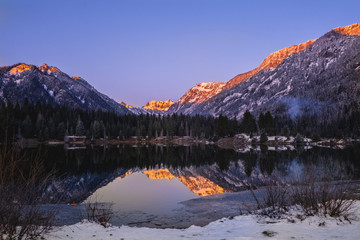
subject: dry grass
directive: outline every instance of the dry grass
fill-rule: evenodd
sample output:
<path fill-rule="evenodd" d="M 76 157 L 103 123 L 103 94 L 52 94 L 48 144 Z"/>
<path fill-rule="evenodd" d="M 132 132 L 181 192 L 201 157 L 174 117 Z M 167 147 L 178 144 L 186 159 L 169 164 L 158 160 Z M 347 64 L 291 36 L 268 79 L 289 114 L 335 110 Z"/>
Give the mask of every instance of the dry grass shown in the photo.
<path fill-rule="evenodd" d="M 311 216 L 316 215 L 328 217 L 343 217 L 346 219 L 352 211 L 355 202 L 357 198 L 354 194 L 356 185 L 348 181 L 343 180 L 337 181 L 332 181 L 328 178 L 327 178 L 325 173 L 321 174 L 315 173 L 310 168 L 304 176 L 300 177 L 294 177 L 290 185 L 280 184 L 273 181 L 268 183 L 265 189 L 262 199 L 259 199 L 252 191 L 252 194 L 257 203 L 259 209 L 261 209 L 260 214 L 272 217 L 279 217 L 288 211 L 289 207 L 295 205 L 300 206 L 306 216 Z"/>
<path fill-rule="evenodd" d="M 300 205 L 307 215 L 320 215 L 334 217 L 346 216 L 350 213 L 356 198 L 354 194 L 356 186 L 350 181 L 345 180 L 335 181 L 331 181 L 325 174 L 321 177 L 318 177 L 322 175 L 314 173 L 310 168 L 306 176 L 295 179 L 290 189 L 291 195 L 291 204 Z"/>
<path fill-rule="evenodd" d="M 113 204 L 111 203 L 105 203 L 101 202 L 96 198 L 98 197 L 92 197 L 94 198 L 90 198 L 84 203 L 86 219 L 91 222 L 95 222 L 102 225 L 102 226 L 107 227 L 109 226 L 109 222 L 111 219 L 114 213 L 112 208 Z M 81 220 L 84 219 L 83 215 L 81 212 L 80 215 Z"/>
<path fill-rule="evenodd" d="M 31 155 L 29 154 L 21 154 L 18 148 L 9 145 L 5 143 L 0 150 L 0 239 L 37 239 L 51 228 L 54 217 L 54 212 L 50 211 L 45 212 L 40 209 L 40 196 L 44 189 L 46 183 L 52 175 L 52 173 L 46 172 L 43 167 L 40 154 Z"/>

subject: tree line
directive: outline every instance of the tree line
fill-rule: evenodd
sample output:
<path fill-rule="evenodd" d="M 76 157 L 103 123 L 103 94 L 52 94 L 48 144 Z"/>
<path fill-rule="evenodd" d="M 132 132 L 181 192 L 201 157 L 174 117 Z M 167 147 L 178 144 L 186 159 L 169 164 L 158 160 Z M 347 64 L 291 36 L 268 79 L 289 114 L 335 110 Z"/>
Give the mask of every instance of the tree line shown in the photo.
<path fill-rule="evenodd" d="M 257 118 L 247 110 L 240 121 L 221 115 L 217 117 L 198 115 L 194 116 L 173 114 L 169 115 L 145 114 L 137 115 L 133 114 L 119 115 L 114 112 L 74 109 L 67 106 L 54 105 L 38 102 L 34 104 L 26 100 L 21 104 L 4 104 L 0 106 L 0 139 L 13 140 L 21 137 L 28 138 L 36 138 L 42 141 L 53 139 L 63 140 L 65 135 L 80 135 L 92 139 L 106 138 L 111 139 L 127 139 L 133 137 L 150 139 L 160 137 L 187 136 L 210 139 L 219 137 L 232 136 L 238 133 L 246 133 L 250 135 L 273 135 L 294 136 L 298 133 L 315 138 L 320 136 L 335 137 L 351 136 L 356 137 L 360 136 L 360 112 L 354 112 L 347 117 L 339 117 L 337 121 L 326 124 L 317 122 L 315 116 L 304 116 L 294 119 L 287 117 L 273 117 L 270 112 L 260 113 Z"/>

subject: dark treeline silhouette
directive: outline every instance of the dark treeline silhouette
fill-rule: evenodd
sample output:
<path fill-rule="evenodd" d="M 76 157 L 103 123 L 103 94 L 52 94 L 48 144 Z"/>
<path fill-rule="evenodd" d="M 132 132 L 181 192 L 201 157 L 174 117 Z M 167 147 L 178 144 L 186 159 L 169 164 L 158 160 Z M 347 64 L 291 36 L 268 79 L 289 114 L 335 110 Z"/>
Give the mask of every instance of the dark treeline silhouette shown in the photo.
<path fill-rule="evenodd" d="M 154 145 L 133 147 L 128 145 L 123 144 L 118 146 L 110 146 L 106 147 L 88 145 L 85 149 L 67 150 L 62 146 L 47 146 L 40 149 L 44 161 L 45 166 L 47 170 L 55 169 L 58 176 L 77 175 L 83 173 L 96 173 L 111 172 L 118 168 L 127 169 L 137 168 L 142 169 L 148 169 L 157 168 L 161 166 L 167 168 L 177 168 L 181 169 L 187 167 L 200 167 L 206 165 L 217 164 L 221 170 L 227 170 L 230 163 L 239 159 L 239 154 L 231 149 L 222 149 L 218 148 L 214 145 L 180 146 L 175 146 L 171 145 L 163 146 L 158 146 Z M 24 149 L 25 152 L 37 152 L 39 149 Z"/>
<path fill-rule="evenodd" d="M 232 136 L 238 133 L 246 133 L 252 135 L 275 135 L 294 136 L 298 133 L 315 139 L 321 137 L 360 137 L 360 112 L 356 112 L 343 116 L 338 116 L 337 120 L 329 123 L 320 122 L 318 116 L 303 116 L 292 119 L 288 117 L 273 117 L 270 112 L 260 113 L 257 120 L 248 110 L 244 114 L 242 120 L 238 121 L 221 115 L 217 118 L 199 115 L 193 116 L 172 114 L 161 116 L 153 114 L 139 115 L 132 114 L 126 115 L 119 115 L 113 112 L 95 111 L 87 111 L 68 107 L 37 102 L 33 104 L 26 100 L 21 104 L 9 104 L 0 106 L 0 139 L 13 140 L 20 137 L 29 138 L 36 138 L 41 141 L 53 139 L 63 140 L 65 135 L 83 135 L 90 139 L 106 138 L 111 139 L 127 139 L 134 136 L 138 138 L 149 138 L 181 136 L 188 136 L 211 139 L 219 137 Z"/>
<path fill-rule="evenodd" d="M 0 106 L 1 139 L 13 140 L 19 137 L 30 138 L 37 138 L 41 141 L 52 139 L 63 140 L 65 135 L 84 135 L 89 138 L 127 139 L 133 136 L 152 138 L 158 137 L 189 136 L 205 138 L 209 138 L 215 136 L 215 127 L 217 123 L 217 119 L 209 116 L 203 116 L 171 115 L 162 116 L 146 114 L 147 115 L 137 115 L 133 114 L 125 115 L 119 115 L 113 112 L 107 112 L 99 110 L 95 111 L 87 111 L 79 109 L 74 109 L 64 106 L 52 106 L 48 104 L 41 103 L 31 104 L 27 100 L 21 105 L 18 104 L 14 105 L 10 103 L 6 106 Z M 234 123 L 231 132 L 236 133 L 237 121 L 230 121 Z"/>
<path fill-rule="evenodd" d="M 128 145 L 121 145 L 117 146 L 88 146 L 84 149 L 71 150 L 67 150 L 60 146 L 48 146 L 40 149 L 44 160 L 44 164 L 47 170 L 55 170 L 58 177 L 66 177 L 69 175 L 77 175 L 85 173 L 95 173 L 99 174 L 113 171 L 118 168 L 127 169 L 149 169 L 162 167 L 165 168 L 182 169 L 188 167 L 197 167 L 208 166 L 216 164 L 221 171 L 227 171 L 231 163 L 238 164 L 239 159 L 242 163 L 246 174 L 249 178 L 255 168 L 259 168 L 261 173 L 271 175 L 275 168 L 283 174 L 286 174 L 289 169 L 289 164 L 292 164 L 291 169 L 305 170 L 311 166 L 315 170 L 326 172 L 328 177 L 339 179 L 343 177 L 359 178 L 360 160 L 359 162 L 360 150 L 358 145 L 342 149 L 316 148 L 309 150 L 298 148 L 296 150 L 276 151 L 270 151 L 265 145 L 261 147 L 261 151 L 252 150 L 248 152 L 241 153 L 228 149 L 222 149 L 212 145 L 180 146 L 166 145 L 168 146 L 159 146 L 153 145 L 133 147 Z M 39 149 L 24 149 L 23 151 L 32 151 L 36 152 Z"/>

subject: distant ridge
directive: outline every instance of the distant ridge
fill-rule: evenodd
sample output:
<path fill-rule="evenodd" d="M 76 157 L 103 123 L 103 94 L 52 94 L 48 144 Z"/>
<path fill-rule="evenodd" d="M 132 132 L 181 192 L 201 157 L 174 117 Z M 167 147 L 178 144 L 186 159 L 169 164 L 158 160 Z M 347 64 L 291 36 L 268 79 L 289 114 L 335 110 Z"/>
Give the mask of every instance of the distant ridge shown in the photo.
<path fill-rule="evenodd" d="M 360 103 L 360 88 L 359 84 L 360 56 L 359 38 L 360 34 L 360 24 L 356 23 L 348 26 L 335 28 L 320 38 L 282 49 L 269 55 L 258 67 L 244 74 L 240 74 L 226 82 L 217 83 L 221 88 L 210 92 L 206 90 L 191 94 L 198 85 L 191 89 L 168 110 L 172 113 L 199 114 L 217 116 L 221 114 L 240 119 L 247 108 L 256 113 L 269 110 L 276 115 L 296 112 L 291 116 L 297 116 L 301 113 L 312 114 L 325 114 L 326 110 L 341 111 L 341 106 L 350 104 L 356 110 Z M 335 94 L 334 88 L 338 89 Z"/>
<path fill-rule="evenodd" d="M 0 68 L 0 102 L 7 104 L 9 102 L 15 103 L 17 102 L 21 103 L 26 99 L 34 103 L 38 101 L 51 104 L 65 105 L 74 108 L 79 108 L 87 110 L 95 110 L 100 109 L 106 111 L 113 111 L 119 114 L 126 114 L 131 113 L 128 109 L 107 96 L 99 92 L 81 77 L 71 77 L 57 68 L 46 64 L 39 66 L 22 63 Z"/>

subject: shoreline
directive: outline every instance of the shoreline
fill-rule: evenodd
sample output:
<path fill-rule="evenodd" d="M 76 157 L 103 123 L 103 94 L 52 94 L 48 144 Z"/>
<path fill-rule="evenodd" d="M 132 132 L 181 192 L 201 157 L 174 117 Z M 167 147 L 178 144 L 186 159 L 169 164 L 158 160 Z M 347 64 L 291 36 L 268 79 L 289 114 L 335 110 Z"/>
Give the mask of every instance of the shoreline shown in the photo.
<path fill-rule="evenodd" d="M 246 191 L 217 194 L 204 197 L 191 199 L 183 202 L 179 202 L 177 207 L 166 213 L 158 213 L 135 211 L 117 211 L 109 222 L 114 226 L 144 227 L 162 229 L 166 228 L 179 229 L 184 229 L 194 225 L 202 227 L 214 221 L 224 218 L 230 218 L 255 209 L 256 207 L 256 202 L 249 190 L 244 190 Z M 45 211 L 56 209 L 58 213 L 56 214 L 55 225 L 58 226 L 64 226 L 76 224 L 80 221 L 81 212 L 84 211 L 84 204 L 73 205 L 67 204 L 45 204 L 40 207 Z M 254 191 L 257 196 L 261 197 L 264 191 L 262 187 Z"/>
<path fill-rule="evenodd" d="M 212 141 L 208 139 L 200 139 L 188 136 L 182 137 L 176 137 L 170 138 L 164 137 L 160 137 L 156 139 L 140 139 L 132 138 L 124 140 L 112 139 L 97 139 L 91 140 L 87 139 L 84 143 L 73 144 L 69 144 L 64 141 L 55 140 L 39 141 L 36 139 L 21 139 L 16 142 L 20 147 L 31 148 L 37 147 L 40 145 L 54 146 L 61 145 L 70 146 L 69 149 L 73 147 L 78 149 L 89 145 L 102 146 L 107 145 L 112 146 L 121 145 L 123 144 L 132 146 L 152 144 L 150 145 L 165 146 L 169 145 L 178 146 L 211 145 L 215 145 L 220 148 L 225 149 L 232 149 L 236 151 L 244 151 L 252 149 L 256 149 L 262 146 L 266 146 L 270 150 L 290 150 L 299 147 L 321 147 L 342 149 L 353 144 L 360 143 L 360 139 L 346 138 L 325 138 L 318 141 L 314 141 L 308 138 L 303 138 L 303 140 L 297 140 L 293 137 L 277 136 L 269 136 L 267 142 L 260 142 L 260 137 L 256 136 L 252 138 L 244 134 L 239 134 L 232 137 L 228 137 L 220 138 L 216 141 Z"/>

